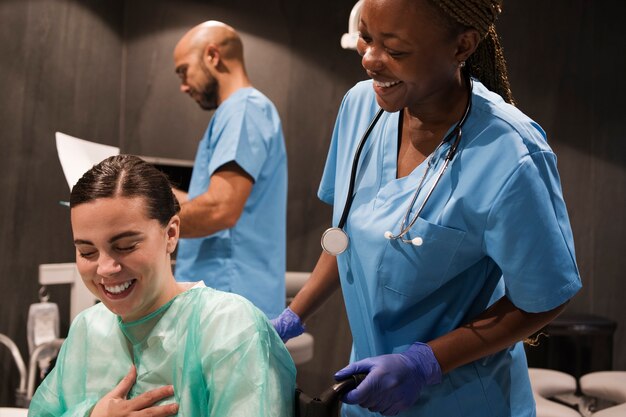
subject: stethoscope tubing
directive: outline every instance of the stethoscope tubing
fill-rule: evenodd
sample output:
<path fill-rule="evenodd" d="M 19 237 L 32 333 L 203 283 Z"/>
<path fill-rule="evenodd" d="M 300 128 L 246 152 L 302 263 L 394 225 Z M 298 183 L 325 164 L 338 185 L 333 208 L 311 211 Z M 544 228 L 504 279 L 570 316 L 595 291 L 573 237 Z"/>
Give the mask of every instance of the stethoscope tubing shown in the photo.
<path fill-rule="evenodd" d="M 400 239 L 405 243 L 411 243 L 411 241 L 403 238 L 413 226 L 421 214 L 424 208 L 449 165 L 456 153 L 462 137 L 462 128 L 471 110 L 471 100 L 472 82 L 470 78 L 468 88 L 470 93 L 468 96 L 468 101 L 463 115 L 453 130 L 444 139 L 441 143 L 445 143 L 450 140 L 453 135 L 457 135 L 445 156 L 444 162 L 428 192 L 410 223 L 406 225 L 411 210 L 416 200 L 431 163 L 432 160 L 429 160 L 428 166 L 420 184 L 418 187 L 403 219 L 400 232 L 397 236 L 386 232 L 385 236 L 389 239 Z"/>
<path fill-rule="evenodd" d="M 407 212 L 403 219 L 401 227 L 401 232 L 397 235 L 389 234 L 391 235 L 386 235 L 388 239 L 402 239 L 403 242 L 407 243 L 411 243 L 411 241 L 403 238 L 413 226 L 421 214 L 426 204 L 430 198 L 433 192 L 440 181 L 454 155 L 454 152 L 449 152 L 445 159 L 443 164 L 438 173 L 433 184 L 429 190 L 412 220 L 409 224 L 405 226 L 409 214 L 416 200 L 422 185 L 418 186 L 412 201 L 407 210 Z M 460 141 L 461 135 L 460 132 L 455 140 L 455 144 Z"/>
<path fill-rule="evenodd" d="M 380 108 L 366 130 L 361 138 L 353 159 L 349 186 L 341 218 L 337 227 L 342 229 L 346 222 L 354 197 L 354 187 L 356 180 L 359 159 L 365 144 L 373 129 L 382 115 L 384 110 Z"/>
<path fill-rule="evenodd" d="M 423 183 L 430 168 L 433 156 L 437 149 L 431 155 L 426 170 L 403 219 L 400 232 L 397 236 L 388 231 L 384 233 L 387 239 L 399 239 L 406 243 L 412 243 L 419 246 L 423 240 L 419 238 L 409 240 L 404 238 L 419 217 L 430 197 L 457 151 L 462 137 L 462 128 L 468 117 L 471 109 L 473 84 L 471 78 L 467 75 L 468 97 L 468 102 L 462 117 L 451 132 L 444 138 L 438 147 L 447 142 L 456 134 L 455 140 L 451 145 L 447 153 L 443 164 L 434 182 L 419 208 L 416 214 L 408 225 L 406 225 L 412 208 L 422 187 Z M 384 111 L 380 107 L 361 138 L 353 159 L 348 190 L 344 207 L 338 226 L 327 229 L 322 236 L 321 242 L 323 250 L 335 256 L 346 250 L 350 240 L 343 228 L 346 223 L 355 195 L 354 189 L 357 175 L 360 156 L 367 140 Z"/>

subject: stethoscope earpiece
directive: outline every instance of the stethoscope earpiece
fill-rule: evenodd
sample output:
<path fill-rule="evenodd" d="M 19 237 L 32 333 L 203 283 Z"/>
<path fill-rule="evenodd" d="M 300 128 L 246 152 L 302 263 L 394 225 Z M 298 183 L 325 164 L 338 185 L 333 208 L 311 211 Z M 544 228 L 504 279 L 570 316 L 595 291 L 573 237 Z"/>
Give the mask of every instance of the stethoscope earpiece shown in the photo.
<path fill-rule="evenodd" d="M 415 246 L 422 246 L 423 242 L 424 242 L 422 237 L 416 237 L 412 239 L 408 240 L 409 239 L 405 239 L 401 236 L 395 236 L 391 231 L 387 231 L 384 233 L 384 237 L 388 240 L 400 240 L 405 243 L 414 245 Z"/>

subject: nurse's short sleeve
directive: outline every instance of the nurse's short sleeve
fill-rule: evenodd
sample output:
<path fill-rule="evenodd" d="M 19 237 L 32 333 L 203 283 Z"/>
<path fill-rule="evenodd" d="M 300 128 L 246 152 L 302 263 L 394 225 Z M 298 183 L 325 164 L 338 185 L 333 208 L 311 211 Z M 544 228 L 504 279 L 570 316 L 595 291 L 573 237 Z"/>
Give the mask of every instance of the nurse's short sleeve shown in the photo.
<path fill-rule="evenodd" d="M 342 130 L 342 121 L 344 116 L 344 112 L 348 110 L 346 104 L 348 93 L 343 99 L 339 109 L 333 132 L 329 149 L 322 177 L 318 191 L 318 198 L 322 201 L 330 205 L 334 205 L 335 188 L 337 171 L 339 141 Z"/>
<path fill-rule="evenodd" d="M 565 205 L 562 196 L 555 155 L 551 152 L 541 151 L 525 156 L 499 193 L 489 213 L 485 231 L 485 244 L 487 253 L 501 268 L 508 298 L 519 308 L 528 312 L 539 312 L 553 309 L 570 299 L 582 286 L 576 264 L 572 233 Z"/>
<path fill-rule="evenodd" d="M 318 191 L 318 198 L 322 201 L 330 205 L 334 204 L 335 179 L 336 173 L 337 144 L 336 131 L 333 136 L 327 157 L 325 166 Z"/>
<path fill-rule="evenodd" d="M 340 105 L 333 132 L 330 146 L 321 182 L 318 191 L 318 196 L 324 203 L 343 207 L 344 200 L 350 179 L 354 155 L 358 147 L 359 141 L 357 135 L 367 130 L 379 109 L 372 86 L 372 80 L 359 82 L 345 94 Z M 339 197 L 342 201 L 336 201 Z"/>
<path fill-rule="evenodd" d="M 214 125 L 211 134 L 212 140 L 216 140 L 209 165 L 209 176 L 226 163 L 235 162 L 256 181 L 261 170 L 268 156 L 269 139 L 273 136 L 273 127 L 267 116 L 261 108 L 248 101 L 239 106 L 229 106 L 228 111 L 218 115 L 219 119 Z"/>

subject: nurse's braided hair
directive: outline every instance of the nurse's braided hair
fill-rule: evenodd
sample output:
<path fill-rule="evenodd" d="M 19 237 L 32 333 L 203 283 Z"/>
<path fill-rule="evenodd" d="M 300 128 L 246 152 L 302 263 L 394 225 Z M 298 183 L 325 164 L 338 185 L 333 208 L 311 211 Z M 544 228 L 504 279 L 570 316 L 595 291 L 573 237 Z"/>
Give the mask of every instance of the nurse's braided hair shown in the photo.
<path fill-rule="evenodd" d="M 139 197 L 144 198 L 147 210 L 148 218 L 158 220 L 162 226 L 166 226 L 172 217 L 180 211 L 180 205 L 173 193 L 168 178 L 160 171 L 137 156 L 129 155 L 117 155 L 108 158 L 94 166 L 82 176 L 72 189 L 70 197 L 70 208 L 102 198 L 125 197 Z"/>
<path fill-rule="evenodd" d="M 467 61 L 464 70 L 468 71 L 470 75 L 480 80 L 486 87 L 502 96 L 506 102 L 514 104 L 513 98 L 508 79 L 506 64 L 503 52 L 495 26 L 495 22 L 502 10 L 502 0 L 428 0 L 441 11 L 443 15 L 453 22 L 466 28 L 476 29 L 482 35 L 482 40 L 473 54 Z"/>

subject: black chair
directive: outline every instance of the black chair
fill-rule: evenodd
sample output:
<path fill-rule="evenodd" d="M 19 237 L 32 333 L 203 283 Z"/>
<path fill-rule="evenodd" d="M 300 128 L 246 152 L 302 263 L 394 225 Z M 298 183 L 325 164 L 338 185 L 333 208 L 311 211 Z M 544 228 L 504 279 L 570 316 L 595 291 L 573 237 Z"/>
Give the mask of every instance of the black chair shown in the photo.
<path fill-rule="evenodd" d="M 357 374 L 350 377 L 335 384 L 322 393 L 319 397 L 312 398 L 305 394 L 300 389 L 296 389 L 295 408 L 294 417 L 333 417 L 338 415 L 339 401 L 342 396 L 347 392 L 355 388 L 365 378 L 365 374 Z"/>

